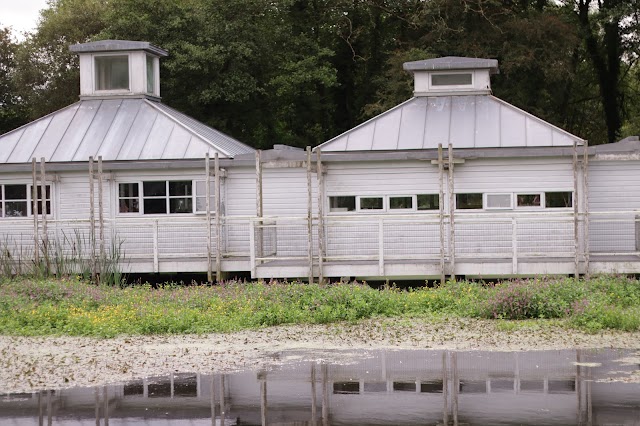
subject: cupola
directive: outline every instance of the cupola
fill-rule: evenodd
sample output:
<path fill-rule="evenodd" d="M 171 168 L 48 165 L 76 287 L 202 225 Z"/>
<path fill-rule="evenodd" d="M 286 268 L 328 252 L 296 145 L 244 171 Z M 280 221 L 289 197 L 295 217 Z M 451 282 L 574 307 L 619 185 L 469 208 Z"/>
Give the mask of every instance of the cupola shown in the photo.
<path fill-rule="evenodd" d="M 498 73 L 498 61 L 494 59 L 486 59 L 459 57 L 443 57 L 403 63 L 403 69 L 414 74 L 414 96 L 442 96 L 491 94 L 490 75 Z"/>
<path fill-rule="evenodd" d="M 160 100 L 159 58 L 168 56 L 168 52 L 147 42 L 119 40 L 104 40 L 93 42 L 71 45 L 70 50 L 79 55 L 80 63 L 80 99 L 140 98 L 144 97 L 156 100 Z"/>

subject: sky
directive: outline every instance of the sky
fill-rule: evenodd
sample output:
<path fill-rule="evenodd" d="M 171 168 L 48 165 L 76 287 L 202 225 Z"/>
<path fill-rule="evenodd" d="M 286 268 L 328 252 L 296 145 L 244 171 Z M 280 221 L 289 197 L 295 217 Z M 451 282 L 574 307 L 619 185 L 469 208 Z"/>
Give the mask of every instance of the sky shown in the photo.
<path fill-rule="evenodd" d="M 13 35 L 22 41 L 23 38 L 20 33 L 24 31 L 33 30 L 36 26 L 39 15 L 39 11 L 47 7 L 47 0 L 0 0 L 0 25 L 5 26 L 11 26 L 13 30 Z"/>

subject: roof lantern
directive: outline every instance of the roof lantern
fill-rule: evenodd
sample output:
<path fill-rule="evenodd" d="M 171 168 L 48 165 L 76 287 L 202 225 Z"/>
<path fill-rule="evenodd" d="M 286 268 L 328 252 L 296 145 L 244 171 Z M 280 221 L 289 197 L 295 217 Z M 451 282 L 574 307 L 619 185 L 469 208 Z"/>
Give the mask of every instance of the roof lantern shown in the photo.
<path fill-rule="evenodd" d="M 78 54 L 80 59 L 80 99 L 145 98 L 160 100 L 159 58 L 168 56 L 168 52 L 147 42 L 120 40 L 104 40 L 72 45 L 70 51 Z"/>
<path fill-rule="evenodd" d="M 498 73 L 498 61 L 494 59 L 471 58 L 451 56 L 403 63 L 403 69 L 414 74 L 414 96 L 446 96 L 491 94 L 490 75 Z"/>

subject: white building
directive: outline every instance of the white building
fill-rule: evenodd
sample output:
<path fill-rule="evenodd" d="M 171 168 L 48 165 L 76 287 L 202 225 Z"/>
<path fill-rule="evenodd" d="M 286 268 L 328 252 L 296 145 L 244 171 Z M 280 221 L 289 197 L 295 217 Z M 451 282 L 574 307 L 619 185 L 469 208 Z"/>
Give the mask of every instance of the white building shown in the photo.
<path fill-rule="evenodd" d="M 588 149 L 584 141 L 491 95 L 490 75 L 499 72 L 496 60 L 451 57 L 406 63 L 404 68 L 415 76 L 415 97 L 315 148 L 313 153 L 276 144 L 275 149 L 261 153 L 160 103 L 159 59 L 168 53 L 146 42 L 101 41 L 72 46 L 72 50 L 80 55 L 81 101 L 0 137 L 0 242 L 13 259 L 32 259 L 37 240 L 40 259 L 74 251 L 70 240 L 85 240 L 84 258 L 120 246 L 120 268 L 128 272 L 251 271 L 252 277 L 349 277 L 437 278 L 445 275 L 498 276 L 600 272 L 640 272 L 636 210 L 640 208 L 640 186 L 637 181 L 640 156 L 637 138 Z M 47 193 L 46 216 L 31 205 L 33 181 Z M 34 181 L 32 159 L 46 162 L 44 176 L 39 163 Z M 207 184 L 212 195 L 207 214 Z M 205 156 L 211 158 L 207 178 Z M 94 172 L 90 180 L 90 156 Z"/>

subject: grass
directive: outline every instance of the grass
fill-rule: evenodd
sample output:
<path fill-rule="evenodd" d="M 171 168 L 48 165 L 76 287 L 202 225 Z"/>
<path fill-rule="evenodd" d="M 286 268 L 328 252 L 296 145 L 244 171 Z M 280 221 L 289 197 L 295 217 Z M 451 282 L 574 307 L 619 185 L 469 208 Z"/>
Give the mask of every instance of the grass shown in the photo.
<path fill-rule="evenodd" d="M 0 279 L 0 334 L 15 335 L 62 335 L 108 337 L 123 335 L 226 332 L 284 324 L 321 324 L 378 317 L 399 318 L 445 316 L 496 319 L 499 330 L 535 329 L 549 323 L 566 325 L 590 332 L 608 329 L 640 331 L 640 281 L 625 277 L 604 276 L 585 280 L 543 278 L 539 279 L 507 281 L 493 285 L 463 281 L 453 282 L 434 288 L 422 288 L 405 291 L 394 288 L 374 289 L 359 283 L 326 285 L 295 283 L 248 283 L 230 282 L 215 286 L 181 286 L 168 284 L 155 289 L 148 285 L 125 287 L 92 284 L 78 277 L 62 279 L 26 278 Z"/>

